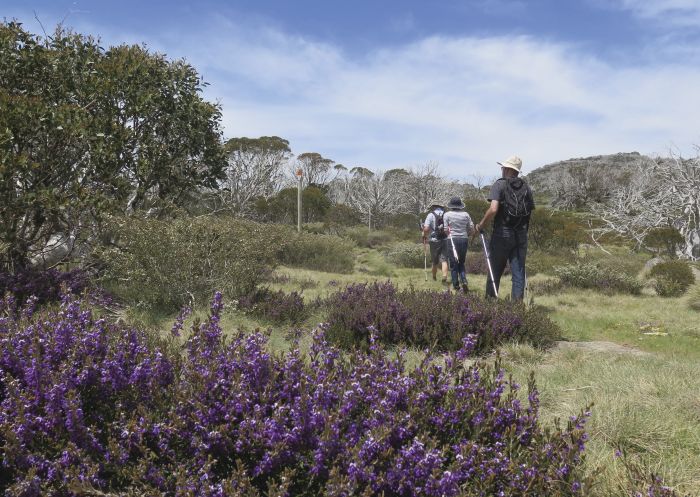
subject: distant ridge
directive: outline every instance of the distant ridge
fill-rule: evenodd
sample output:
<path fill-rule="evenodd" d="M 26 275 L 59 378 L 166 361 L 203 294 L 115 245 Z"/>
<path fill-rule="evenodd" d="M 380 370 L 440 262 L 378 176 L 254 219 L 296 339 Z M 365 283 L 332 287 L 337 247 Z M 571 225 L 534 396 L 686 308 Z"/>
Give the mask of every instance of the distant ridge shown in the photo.
<path fill-rule="evenodd" d="M 636 164 L 642 161 L 651 159 L 637 152 L 629 152 L 606 155 L 601 155 L 582 158 L 574 158 L 545 165 L 534 170 L 525 176 L 535 193 L 546 194 L 553 194 L 560 181 L 571 174 L 579 173 L 586 169 L 592 169 L 593 173 L 602 175 L 610 186 L 623 185 L 627 182 Z"/>

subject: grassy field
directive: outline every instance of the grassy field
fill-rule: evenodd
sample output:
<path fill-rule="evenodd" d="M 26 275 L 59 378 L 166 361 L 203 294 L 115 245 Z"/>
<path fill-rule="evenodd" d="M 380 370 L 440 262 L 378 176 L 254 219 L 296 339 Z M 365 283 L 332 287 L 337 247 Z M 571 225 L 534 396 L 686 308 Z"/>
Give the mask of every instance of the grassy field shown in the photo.
<path fill-rule="evenodd" d="M 597 481 L 594 496 L 629 495 L 629 484 L 634 475 L 630 468 L 637 467 L 644 473 L 656 473 L 681 494 L 700 495 L 700 313 L 689 309 L 685 298 L 660 298 L 647 289 L 639 296 L 599 294 L 592 290 L 566 289 L 551 295 L 530 295 L 536 304 L 544 306 L 562 329 L 563 343 L 549 351 L 540 351 L 528 346 L 511 344 L 498 351 L 503 365 L 523 386 L 533 370 L 541 398 L 541 415 L 546 421 L 564 420 L 589 405 L 593 406 L 589 426 L 590 439 L 585 468 Z M 423 269 L 398 268 L 387 262 L 378 250 L 361 249 L 356 252 L 355 273 L 345 275 L 282 267 L 276 270 L 270 288 L 289 292 L 302 289 L 306 302 L 325 297 L 350 283 L 391 280 L 396 286 L 423 289 L 443 288 L 439 281 L 426 280 Z M 222 323 L 225 329 L 270 328 L 270 348 L 283 351 L 289 347 L 288 328 L 252 319 L 234 310 L 228 310 Z M 168 330 L 173 316 L 149 316 L 136 314 L 131 317 Z M 469 275 L 470 288 L 483 292 L 486 280 L 483 276 Z M 319 311 L 310 317 L 302 327 L 309 330 L 323 319 Z M 409 367 L 420 362 L 422 352 L 415 350 L 407 352 Z M 531 283 L 551 278 L 541 273 L 533 277 Z M 503 294 L 510 291 L 510 280 L 502 280 Z"/>

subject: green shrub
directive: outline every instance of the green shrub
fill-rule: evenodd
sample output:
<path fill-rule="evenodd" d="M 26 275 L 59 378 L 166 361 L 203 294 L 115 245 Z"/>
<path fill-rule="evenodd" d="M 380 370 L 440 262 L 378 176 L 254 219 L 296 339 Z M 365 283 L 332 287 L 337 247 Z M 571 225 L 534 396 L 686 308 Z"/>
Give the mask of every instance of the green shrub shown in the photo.
<path fill-rule="evenodd" d="M 555 268 L 555 273 L 560 279 L 563 284 L 579 288 L 589 288 L 601 290 L 606 293 L 613 293 L 617 292 L 635 295 L 639 295 L 643 287 L 642 283 L 634 277 L 619 271 L 604 267 L 600 264 L 594 262 L 578 261 L 575 263 Z"/>
<path fill-rule="evenodd" d="M 644 245 L 658 253 L 664 252 L 670 257 L 675 257 L 676 251 L 681 245 L 685 243 L 685 239 L 681 233 L 676 229 L 672 227 L 659 227 L 651 230 L 649 232 L 644 239 Z"/>
<path fill-rule="evenodd" d="M 130 218 L 114 218 L 112 225 L 115 244 L 94 254 L 103 268 L 102 280 L 118 297 L 133 305 L 137 304 L 166 309 L 175 309 L 194 300 L 195 305 L 205 303 L 217 289 L 230 298 L 236 298 L 252 291 L 262 274 L 274 267 L 277 253 L 265 247 L 274 247 L 279 251 L 283 246 L 284 238 L 279 230 L 270 230 L 268 226 L 237 219 L 206 216 L 165 221 Z"/>
<path fill-rule="evenodd" d="M 277 323 L 283 323 L 288 322 L 294 324 L 299 324 L 308 316 L 309 310 L 304 304 L 303 298 L 301 294 L 295 291 L 287 294 L 281 290 L 275 292 L 266 287 L 255 288 L 251 293 L 238 299 L 238 308 L 251 315 Z"/>
<path fill-rule="evenodd" d="M 528 275 L 532 276 L 540 273 L 555 276 L 555 271 L 557 267 L 570 264 L 576 260 L 576 256 L 571 251 L 563 251 L 555 252 L 536 250 L 528 251 L 526 265 Z"/>
<path fill-rule="evenodd" d="M 391 246 L 385 254 L 385 257 L 389 262 L 394 264 L 399 267 L 404 267 L 411 268 L 422 267 L 425 261 L 425 255 L 423 245 L 409 242 L 400 242 Z"/>
<path fill-rule="evenodd" d="M 386 245 L 394 241 L 394 237 L 391 233 L 381 230 L 377 230 L 369 231 L 366 226 L 355 226 L 344 231 L 343 236 L 355 242 L 358 247 L 367 248 L 376 248 L 383 245 Z"/>
<path fill-rule="evenodd" d="M 688 305 L 692 310 L 700 312 L 700 286 L 694 288 L 689 294 Z"/>
<path fill-rule="evenodd" d="M 324 222 L 328 225 L 333 225 L 347 227 L 356 226 L 362 222 L 362 215 L 356 210 L 351 207 L 344 204 L 333 204 L 326 212 Z"/>
<path fill-rule="evenodd" d="M 691 267 L 684 261 L 675 260 L 660 263 L 653 267 L 648 276 L 655 279 L 654 287 L 658 295 L 666 297 L 676 297 L 682 295 L 687 290 L 689 286 L 695 283 L 695 279 Z"/>
<path fill-rule="evenodd" d="M 478 223 L 483 217 L 490 204 L 490 203 L 484 200 L 474 199 L 466 199 L 463 201 L 465 205 L 464 211 L 468 212 L 474 223 Z"/>
<path fill-rule="evenodd" d="M 532 212 L 529 228 L 529 245 L 534 249 L 550 251 L 567 251 L 576 250 L 579 244 L 584 242 L 587 238 L 587 227 L 581 218 L 572 213 L 552 210 L 540 207 Z"/>
<path fill-rule="evenodd" d="M 296 233 L 289 230 L 282 230 L 288 238 L 284 246 L 284 250 L 280 251 L 279 257 L 280 263 L 291 266 L 301 267 L 314 270 L 337 273 L 352 273 L 354 265 L 354 242 L 332 235 L 324 235 L 309 233 Z"/>

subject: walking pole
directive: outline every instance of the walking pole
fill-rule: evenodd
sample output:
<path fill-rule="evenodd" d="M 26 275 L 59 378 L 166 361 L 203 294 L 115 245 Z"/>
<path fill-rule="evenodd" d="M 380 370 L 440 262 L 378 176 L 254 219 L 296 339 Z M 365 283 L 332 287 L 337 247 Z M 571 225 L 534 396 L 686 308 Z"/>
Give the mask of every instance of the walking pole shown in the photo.
<path fill-rule="evenodd" d="M 455 261 L 458 261 L 458 254 L 455 247 L 451 232 L 451 228 L 449 231 L 449 238 L 451 242 L 452 249 Z"/>
<path fill-rule="evenodd" d="M 525 270 L 524 273 L 524 301 L 527 306 L 528 304 L 528 296 L 529 298 L 528 283 L 527 273 Z"/>
<path fill-rule="evenodd" d="M 492 269 L 489 255 L 484 236 L 483 228 L 480 232 L 483 247 L 489 273 L 492 283 L 495 296 L 498 298 L 498 291 L 496 287 Z"/>
<path fill-rule="evenodd" d="M 422 235 L 422 239 L 424 250 L 424 274 L 426 283 L 428 281 L 427 262 L 427 254 L 426 237 L 425 233 L 423 231 L 423 225 L 424 224 L 420 223 L 420 228 Z"/>

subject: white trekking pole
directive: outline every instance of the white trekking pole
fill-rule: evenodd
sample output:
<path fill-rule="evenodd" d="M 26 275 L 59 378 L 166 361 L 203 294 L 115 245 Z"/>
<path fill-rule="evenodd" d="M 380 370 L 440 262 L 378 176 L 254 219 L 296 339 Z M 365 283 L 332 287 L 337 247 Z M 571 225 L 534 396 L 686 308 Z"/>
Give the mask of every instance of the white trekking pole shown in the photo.
<path fill-rule="evenodd" d="M 485 241 L 484 234 L 483 230 L 480 230 L 480 233 L 486 260 L 489 273 L 492 283 L 495 296 L 498 298 L 498 292 L 496 287 L 494 278 L 487 246 Z"/>
<path fill-rule="evenodd" d="M 458 259 L 458 254 L 455 247 L 451 232 L 451 229 L 448 225 L 448 235 L 451 243 L 453 256 L 454 258 L 454 267 L 450 267 L 450 270 L 458 271 L 457 270 L 459 262 Z"/>
<path fill-rule="evenodd" d="M 427 251 L 426 236 L 424 232 L 423 233 L 424 226 L 421 222 L 420 224 L 420 228 L 422 236 L 423 247 L 424 249 L 424 271 L 425 279 L 426 283 L 428 281 L 427 262 Z"/>
<path fill-rule="evenodd" d="M 451 232 L 451 229 L 449 229 L 449 238 L 451 243 L 453 255 L 456 262 L 458 262 L 458 254 L 455 247 Z"/>

